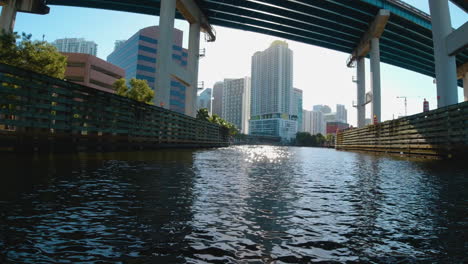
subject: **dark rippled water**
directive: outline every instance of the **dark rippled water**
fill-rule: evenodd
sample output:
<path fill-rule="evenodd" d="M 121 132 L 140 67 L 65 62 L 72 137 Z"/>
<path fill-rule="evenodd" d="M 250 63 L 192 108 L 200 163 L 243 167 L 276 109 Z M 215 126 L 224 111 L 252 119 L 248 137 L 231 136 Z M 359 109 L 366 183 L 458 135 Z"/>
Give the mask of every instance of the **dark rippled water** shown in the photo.
<path fill-rule="evenodd" d="M 218 149 L 123 153 L 64 155 L 25 157 L 0 156 L 0 263 L 306 263 L 315 262 L 338 263 L 463 263 L 468 261 L 468 168 L 465 164 L 444 161 L 414 161 L 325 149 L 260 146 L 253 147 L 243 146 Z"/>

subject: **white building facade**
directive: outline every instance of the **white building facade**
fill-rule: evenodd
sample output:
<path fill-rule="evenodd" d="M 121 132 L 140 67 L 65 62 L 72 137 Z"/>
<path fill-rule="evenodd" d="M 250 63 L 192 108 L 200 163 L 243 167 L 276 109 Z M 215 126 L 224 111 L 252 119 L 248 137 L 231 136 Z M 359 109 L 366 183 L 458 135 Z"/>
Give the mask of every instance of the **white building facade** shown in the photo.
<path fill-rule="evenodd" d="M 59 52 L 76 53 L 80 53 L 89 54 L 95 56 L 97 56 L 97 44 L 93 41 L 87 41 L 83 38 L 65 38 L 61 39 L 57 39 L 51 44 L 57 48 Z"/>
<path fill-rule="evenodd" d="M 249 126 L 251 94 L 251 77 L 245 77 L 238 79 L 225 79 L 223 83 L 222 110 L 222 118 L 229 122 L 233 124 L 244 134 L 249 134 Z"/>
<path fill-rule="evenodd" d="M 301 132 L 303 129 L 302 130 L 303 106 L 303 92 L 302 90 L 297 88 L 293 88 L 293 93 L 291 105 L 292 105 L 292 110 L 293 114 L 297 116 L 297 132 Z"/>
<path fill-rule="evenodd" d="M 343 123 L 347 123 L 347 111 L 344 105 L 338 104 L 336 106 L 336 120 Z"/>
<path fill-rule="evenodd" d="M 324 114 L 320 111 L 313 111 L 303 110 L 303 119 L 302 124 L 303 132 L 307 132 L 311 134 L 312 135 L 320 134 L 325 135 L 326 131 L 326 124 L 324 118 Z"/>
<path fill-rule="evenodd" d="M 292 105 L 293 97 L 293 52 L 288 48 L 288 44 L 283 41 L 274 41 L 266 50 L 257 52 L 253 55 L 251 73 L 252 78 L 250 134 L 255 135 L 279 136 L 285 141 L 293 139 L 297 131 L 297 117 Z"/>

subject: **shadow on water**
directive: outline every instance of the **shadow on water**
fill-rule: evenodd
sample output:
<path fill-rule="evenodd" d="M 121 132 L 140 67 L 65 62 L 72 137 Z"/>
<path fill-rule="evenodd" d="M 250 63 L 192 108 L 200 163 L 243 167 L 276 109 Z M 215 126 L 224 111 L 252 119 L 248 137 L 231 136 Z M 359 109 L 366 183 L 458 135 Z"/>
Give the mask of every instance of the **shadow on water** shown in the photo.
<path fill-rule="evenodd" d="M 110 153 L 28 157 L 4 156 L 2 160 L 2 168 L 0 205 L 0 262 L 18 263 L 85 262 L 137 261 L 150 262 L 156 260 L 168 263 L 181 262 L 180 256 L 187 247 L 183 237 L 192 231 L 186 224 L 192 217 L 192 198 L 193 173 L 192 169 L 193 155 L 192 151 L 167 151 L 161 152 Z"/>

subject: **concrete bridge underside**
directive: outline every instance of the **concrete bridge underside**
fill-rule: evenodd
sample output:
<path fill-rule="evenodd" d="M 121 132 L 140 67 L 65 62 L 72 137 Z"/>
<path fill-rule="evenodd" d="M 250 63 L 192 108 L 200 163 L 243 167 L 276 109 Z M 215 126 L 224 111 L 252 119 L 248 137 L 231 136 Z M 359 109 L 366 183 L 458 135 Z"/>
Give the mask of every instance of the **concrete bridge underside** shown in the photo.
<path fill-rule="evenodd" d="M 171 30 L 174 18 L 181 18 L 190 21 L 189 60 L 189 69 L 185 72 L 172 65 L 169 53 L 158 52 L 158 66 L 170 65 L 159 73 L 158 83 L 159 87 L 168 87 L 167 82 L 171 75 L 186 83 L 195 93 L 198 64 L 198 43 L 200 30 L 207 32 L 212 41 L 215 37 L 210 25 L 216 25 L 267 34 L 331 49 L 351 54 L 356 62 L 365 57 L 371 58 L 372 85 L 372 111 L 380 120 L 380 82 L 379 63 L 383 62 L 437 78 L 438 107 L 456 103 L 457 85 L 457 74 L 465 79 L 464 84 L 468 83 L 466 72 L 462 72 L 468 62 L 467 35 L 462 33 L 466 31 L 466 24 L 454 32 L 450 24 L 450 15 L 448 11 L 448 0 L 429 0 L 433 19 L 427 14 L 399 0 L 339 0 L 319 1 L 297 0 L 291 1 L 275 0 L 55 0 L 0 0 L 0 5 L 15 2 L 41 2 L 51 6 L 58 5 L 98 8 L 155 15 L 160 14 L 160 25 L 170 39 Z M 373 35 L 372 27 L 381 12 L 389 12 L 380 33 Z M 467 5 L 466 0 L 453 0 L 453 2 L 466 11 Z M 167 102 L 168 89 L 162 90 L 158 99 Z M 356 55 L 356 51 L 363 47 L 365 51 Z M 192 108 L 195 102 L 187 102 Z M 465 97 L 468 91 L 465 87 Z M 187 113 L 193 115 L 193 110 Z M 2 22 L 3 28 L 7 24 Z M 458 85 L 463 85 L 459 80 Z"/>

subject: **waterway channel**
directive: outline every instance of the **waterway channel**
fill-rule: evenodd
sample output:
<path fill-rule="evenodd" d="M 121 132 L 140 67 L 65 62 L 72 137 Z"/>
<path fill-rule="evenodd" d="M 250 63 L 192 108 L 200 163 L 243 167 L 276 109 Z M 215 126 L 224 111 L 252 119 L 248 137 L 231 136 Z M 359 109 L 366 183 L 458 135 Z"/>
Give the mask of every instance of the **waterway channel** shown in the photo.
<path fill-rule="evenodd" d="M 149 152 L 91 153 L 24 156 L 1 155 L 0 163 L 0 263 L 306 263 L 322 261 L 328 263 L 463 263 L 468 261 L 468 168 L 466 164 L 447 161 L 410 160 L 402 158 L 338 151 L 330 149 L 268 146 L 234 146 L 229 148 L 189 150 L 165 150 Z"/>

